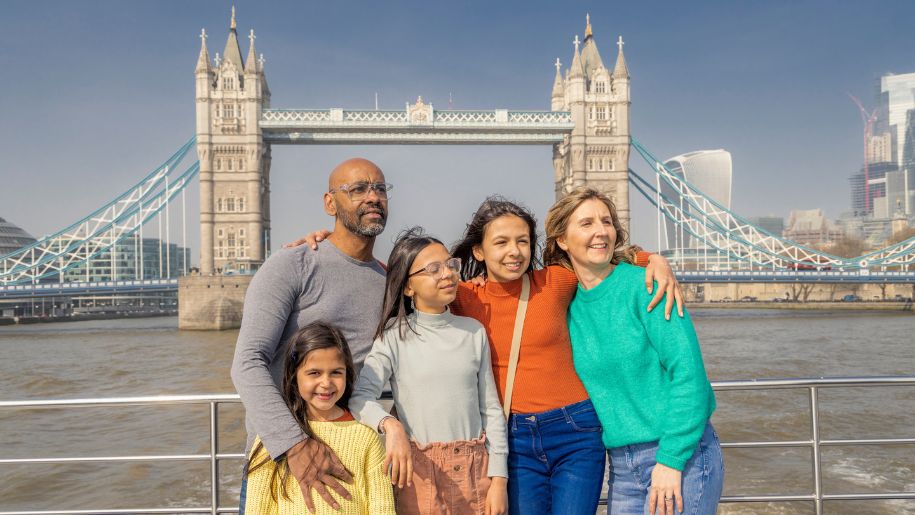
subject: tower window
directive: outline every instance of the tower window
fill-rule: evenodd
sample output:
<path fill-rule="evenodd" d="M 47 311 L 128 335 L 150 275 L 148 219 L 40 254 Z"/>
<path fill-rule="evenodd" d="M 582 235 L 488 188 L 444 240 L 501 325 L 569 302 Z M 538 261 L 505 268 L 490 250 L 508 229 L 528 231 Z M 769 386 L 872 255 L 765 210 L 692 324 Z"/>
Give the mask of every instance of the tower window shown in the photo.
<path fill-rule="evenodd" d="M 235 210 L 235 199 L 231 197 L 225 199 L 225 203 L 226 211 L 229 212 L 234 212 Z"/>
<path fill-rule="evenodd" d="M 606 120 L 606 107 L 600 107 L 596 108 L 596 116 L 597 120 Z"/>
<path fill-rule="evenodd" d="M 216 211 L 218 212 L 222 212 L 223 208 L 223 202 L 222 198 L 218 198 L 217 200 L 216 207 Z M 221 236 L 222 231 L 220 230 L 219 232 Z"/>
<path fill-rule="evenodd" d="M 596 88 L 595 86 L 596 93 L 605 93 L 606 91 L 606 83 L 602 81 L 600 81 L 596 83 Z"/>
<path fill-rule="evenodd" d="M 239 212 L 244 212 L 244 208 L 245 200 L 243 197 L 241 197 L 237 199 L 237 207 Z"/>

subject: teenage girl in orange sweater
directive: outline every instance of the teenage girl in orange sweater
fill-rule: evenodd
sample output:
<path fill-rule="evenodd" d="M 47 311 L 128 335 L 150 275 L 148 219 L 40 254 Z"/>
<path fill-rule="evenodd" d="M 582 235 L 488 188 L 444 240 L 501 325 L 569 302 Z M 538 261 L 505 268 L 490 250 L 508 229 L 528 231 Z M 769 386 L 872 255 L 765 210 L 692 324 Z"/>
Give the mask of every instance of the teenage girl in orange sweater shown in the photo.
<path fill-rule="evenodd" d="M 490 341 L 493 367 L 500 398 L 504 398 L 510 351 L 521 289 L 521 276 L 527 272 L 531 284 L 511 402 L 511 414 L 508 421 L 509 445 L 509 511 L 514 514 L 595 513 L 599 499 L 605 467 L 605 450 L 601 438 L 601 426 L 587 394 L 574 369 L 566 313 L 577 286 L 575 274 L 557 265 L 536 270 L 534 251 L 537 247 L 536 222 L 529 211 L 500 197 L 489 197 L 479 208 L 468 225 L 463 238 L 452 249 L 452 255 L 463 259 L 462 278 L 466 280 L 485 275 L 485 285 L 462 282 L 452 309 L 457 314 L 476 318 L 484 325 Z M 667 278 L 669 294 L 677 286 L 668 265 L 662 261 L 651 274 L 662 283 Z M 660 287 L 652 308 L 665 292 Z M 647 261 L 648 254 L 639 253 L 643 263 Z"/>

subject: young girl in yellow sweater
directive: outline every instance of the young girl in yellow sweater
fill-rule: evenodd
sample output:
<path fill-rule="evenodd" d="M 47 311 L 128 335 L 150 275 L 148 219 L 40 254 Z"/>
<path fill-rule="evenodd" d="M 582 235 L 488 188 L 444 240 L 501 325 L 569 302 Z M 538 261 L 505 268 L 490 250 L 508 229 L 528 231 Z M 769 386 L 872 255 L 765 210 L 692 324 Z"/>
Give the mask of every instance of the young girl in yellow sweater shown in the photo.
<path fill-rule="evenodd" d="M 348 500 L 333 494 L 341 510 L 335 510 L 315 492 L 311 492 L 317 514 L 374 515 L 395 515 L 392 486 L 384 471 L 385 448 L 375 430 L 355 421 L 346 408 L 352 393 L 355 376 L 351 353 L 343 336 L 338 330 L 324 323 L 316 322 L 304 327 L 292 337 L 287 347 L 282 384 L 283 398 L 305 434 L 312 438 L 318 438 L 331 448 L 354 477 L 353 485 L 347 485 L 353 499 Z M 246 514 L 300 515 L 308 512 L 300 487 L 290 471 L 285 456 L 273 461 L 258 437 L 250 453 L 247 471 Z"/>

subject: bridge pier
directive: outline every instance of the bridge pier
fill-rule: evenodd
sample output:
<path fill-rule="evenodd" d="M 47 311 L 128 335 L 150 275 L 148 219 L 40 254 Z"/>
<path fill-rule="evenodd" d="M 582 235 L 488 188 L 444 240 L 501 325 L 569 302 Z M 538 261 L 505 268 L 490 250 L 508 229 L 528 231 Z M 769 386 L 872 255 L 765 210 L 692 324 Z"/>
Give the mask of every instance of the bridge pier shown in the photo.
<path fill-rule="evenodd" d="M 236 275 L 234 276 L 186 276 L 179 279 L 178 285 L 179 329 L 188 330 L 222 330 L 239 328 L 241 323 L 245 293 L 253 275 Z"/>

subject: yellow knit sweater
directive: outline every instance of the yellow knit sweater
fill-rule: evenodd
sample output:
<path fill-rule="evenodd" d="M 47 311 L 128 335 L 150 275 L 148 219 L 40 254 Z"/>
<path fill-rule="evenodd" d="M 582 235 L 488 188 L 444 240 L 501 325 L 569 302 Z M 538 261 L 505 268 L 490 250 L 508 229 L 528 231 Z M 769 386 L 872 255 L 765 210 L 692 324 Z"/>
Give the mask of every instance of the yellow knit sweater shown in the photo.
<path fill-rule="evenodd" d="M 346 500 L 331 492 L 342 508 L 337 512 L 314 491 L 310 492 L 318 515 L 395 515 L 395 509 L 392 486 L 383 469 L 385 453 L 383 444 L 374 430 L 356 421 L 337 422 L 309 422 L 313 432 L 335 452 L 344 465 L 354 476 L 354 484 L 346 486 L 352 495 L 352 500 Z M 284 498 L 278 482 L 272 488 L 270 483 L 273 472 L 277 465 L 273 460 L 249 473 L 246 494 L 245 512 L 252 515 L 300 515 L 308 513 L 300 487 L 292 475 L 287 476 L 286 488 L 289 499 Z M 252 463 L 258 463 L 269 455 L 262 447 Z"/>

